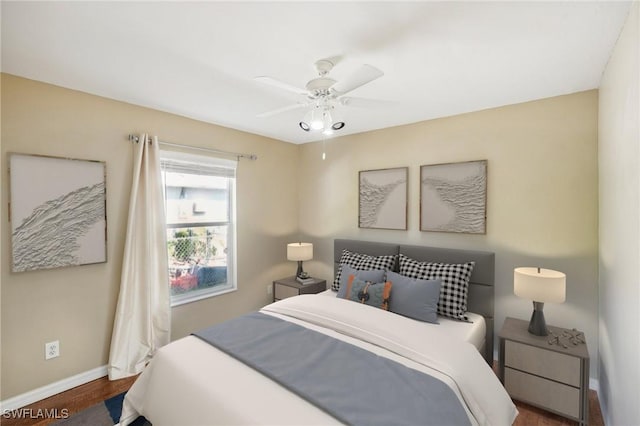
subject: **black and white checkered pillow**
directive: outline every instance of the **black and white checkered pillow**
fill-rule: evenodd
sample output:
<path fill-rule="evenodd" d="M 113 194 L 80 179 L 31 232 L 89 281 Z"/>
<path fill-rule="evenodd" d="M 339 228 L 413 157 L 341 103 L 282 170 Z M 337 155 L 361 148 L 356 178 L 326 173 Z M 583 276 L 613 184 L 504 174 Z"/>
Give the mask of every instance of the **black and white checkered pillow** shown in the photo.
<path fill-rule="evenodd" d="M 466 320 L 468 287 L 470 277 L 476 262 L 469 262 L 461 264 L 448 264 L 440 263 L 420 262 L 400 254 L 399 259 L 400 274 L 409 277 L 419 279 L 441 279 L 442 283 L 440 291 L 437 313 L 444 316 L 461 320 Z"/>
<path fill-rule="evenodd" d="M 357 270 L 370 270 L 374 269 L 391 270 L 393 269 L 396 259 L 396 255 L 392 255 L 374 256 L 351 252 L 347 250 L 343 250 L 340 260 L 340 264 L 346 264 Z M 342 268 L 338 268 L 334 281 L 331 287 L 331 290 L 338 291 L 340 287 L 340 280 Z"/>

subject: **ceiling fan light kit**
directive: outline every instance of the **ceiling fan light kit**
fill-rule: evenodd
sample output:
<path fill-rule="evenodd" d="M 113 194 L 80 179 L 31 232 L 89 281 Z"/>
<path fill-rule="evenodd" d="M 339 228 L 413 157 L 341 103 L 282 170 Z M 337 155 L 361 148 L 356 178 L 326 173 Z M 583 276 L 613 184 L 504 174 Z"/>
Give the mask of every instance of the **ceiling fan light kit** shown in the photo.
<path fill-rule="evenodd" d="M 328 77 L 328 73 L 333 69 L 334 63 L 327 59 L 322 59 L 315 62 L 316 70 L 319 76 L 307 82 L 304 90 L 270 77 L 262 76 L 255 80 L 298 94 L 305 94 L 307 101 L 305 102 L 259 114 L 260 117 L 266 117 L 301 107 L 310 107 L 311 109 L 306 112 L 302 120 L 298 123 L 300 128 L 305 132 L 320 131 L 327 136 L 345 127 L 345 122 L 336 118 L 335 106 L 338 104 L 342 106 L 349 106 L 349 99 L 343 96 L 349 92 L 382 76 L 383 72 L 370 65 L 364 65 L 355 73 L 340 82 Z"/>
<path fill-rule="evenodd" d="M 311 118 L 309 123 L 312 130 L 319 130 L 324 128 L 324 124 L 326 121 L 330 121 L 330 117 L 326 117 L 330 114 L 324 109 L 320 110 L 320 109 L 316 107 L 311 112 Z"/>
<path fill-rule="evenodd" d="M 309 111 L 305 115 L 302 121 L 298 122 L 301 129 L 307 132 L 321 130 L 324 135 L 332 135 L 334 131 L 342 129 L 346 124 L 342 121 L 337 121 L 331 112 L 335 108 L 331 105 L 326 104 L 324 105 L 316 105 Z"/>

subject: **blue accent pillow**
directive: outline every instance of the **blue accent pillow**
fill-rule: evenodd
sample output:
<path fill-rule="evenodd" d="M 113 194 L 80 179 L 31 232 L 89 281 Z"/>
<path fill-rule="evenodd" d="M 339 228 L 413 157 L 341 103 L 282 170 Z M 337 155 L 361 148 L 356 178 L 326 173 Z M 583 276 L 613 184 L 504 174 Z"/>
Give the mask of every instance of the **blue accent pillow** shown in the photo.
<path fill-rule="evenodd" d="M 387 280 L 393 283 L 393 292 L 391 296 L 389 310 L 395 313 L 408 317 L 422 321 L 438 324 L 437 311 L 440 294 L 441 283 L 441 279 L 429 280 L 417 279 L 408 277 L 389 271 L 387 274 Z"/>
<path fill-rule="evenodd" d="M 351 275 L 346 284 L 346 290 L 345 299 L 350 300 L 385 310 L 389 310 L 389 303 L 391 292 L 392 283 L 388 281 L 386 282 L 375 283 L 367 282 L 356 279 L 354 275 Z"/>
<path fill-rule="evenodd" d="M 338 291 L 337 297 L 345 298 L 346 290 L 346 286 L 350 275 L 354 275 L 356 279 L 367 282 L 366 281 L 377 283 L 384 281 L 386 271 L 378 269 L 368 270 L 357 270 L 346 264 L 342 264 L 340 270 L 341 271 L 340 278 L 340 287 Z"/>

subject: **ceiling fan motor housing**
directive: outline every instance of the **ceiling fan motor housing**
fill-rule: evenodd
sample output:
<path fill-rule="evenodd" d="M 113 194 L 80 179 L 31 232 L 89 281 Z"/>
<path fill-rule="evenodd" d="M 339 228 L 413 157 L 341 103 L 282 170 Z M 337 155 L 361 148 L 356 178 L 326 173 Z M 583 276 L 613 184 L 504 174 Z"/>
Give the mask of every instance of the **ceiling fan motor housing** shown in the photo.
<path fill-rule="evenodd" d="M 333 79 L 328 77 L 319 77 L 309 81 L 306 85 L 306 89 L 310 92 L 317 96 L 320 95 L 329 95 L 329 90 L 337 81 Z"/>

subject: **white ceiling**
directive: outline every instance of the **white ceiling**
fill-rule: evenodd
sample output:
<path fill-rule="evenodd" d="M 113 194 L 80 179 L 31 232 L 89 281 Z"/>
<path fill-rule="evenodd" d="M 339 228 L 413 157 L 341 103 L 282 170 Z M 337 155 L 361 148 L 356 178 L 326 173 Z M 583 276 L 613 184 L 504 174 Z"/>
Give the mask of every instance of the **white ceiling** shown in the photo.
<path fill-rule="evenodd" d="M 354 96 L 389 101 L 375 108 L 342 107 L 346 127 L 335 134 L 339 136 L 596 88 L 628 12 L 631 2 L 480 2 L 85 2 L 2 2 L 2 72 L 21 76 L 294 143 L 321 140 L 321 134 L 304 132 L 297 126 L 305 110 L 298 109 L 262 119 L 257 114 L 299 102 L 299 96 L 256 82 L 253 77 L 267 75 L 301 88 L 316 75 L 314 61 L 328 56 L 340 59 L 330 75 L 338 81 L 368 63 L 382 70 L 386 75 L 349 93 Z"/>

